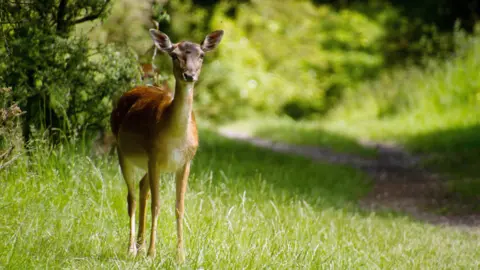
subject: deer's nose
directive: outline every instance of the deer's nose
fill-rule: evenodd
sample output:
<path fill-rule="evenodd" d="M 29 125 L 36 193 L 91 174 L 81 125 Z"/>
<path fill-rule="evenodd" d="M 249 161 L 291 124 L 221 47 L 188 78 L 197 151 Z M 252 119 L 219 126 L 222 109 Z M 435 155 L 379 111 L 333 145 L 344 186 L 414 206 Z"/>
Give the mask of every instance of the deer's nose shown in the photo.
<path fill-rule="evenodd" d="M 194 76 L 190 74 L 186 73 L 183 73 L 183 77 L 185 81 L 190 82 L 194 81 Z"/>

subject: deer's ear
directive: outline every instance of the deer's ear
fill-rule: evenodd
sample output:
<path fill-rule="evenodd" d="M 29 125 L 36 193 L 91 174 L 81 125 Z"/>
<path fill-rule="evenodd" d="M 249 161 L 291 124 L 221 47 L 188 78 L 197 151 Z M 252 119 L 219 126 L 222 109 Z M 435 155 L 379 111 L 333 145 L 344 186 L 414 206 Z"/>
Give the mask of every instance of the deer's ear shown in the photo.
<path fill-rule="evenodd" d="M 150 29 L 149 31 L 152 38 L 156 47 L 162 51 L 169 53 L 170 52 L 173 50 L 173 47 L 171 42 L 168 36 L 162 32 L 156 29 Z"/>
<path fill-rule="evenodd" d="M 224 32 L 223 30 L 217 30 L 207 35 L 203 42 L 202 41 L 201 46 L 202 50 L 206 52 L 214 50 L 217 47 L 221 40 L 223 36 Z"/>

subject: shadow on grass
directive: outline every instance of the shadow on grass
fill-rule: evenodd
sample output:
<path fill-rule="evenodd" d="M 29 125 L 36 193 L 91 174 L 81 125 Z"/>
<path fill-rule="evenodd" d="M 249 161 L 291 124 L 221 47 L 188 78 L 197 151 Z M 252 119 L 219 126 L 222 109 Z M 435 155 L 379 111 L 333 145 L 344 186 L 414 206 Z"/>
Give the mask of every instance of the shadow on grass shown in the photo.
<path fill-rule="evenodd" d="M 425 165 L 429 171 L 442 173 L 449 177 L 447 194 L 445 199 L 451 199 L 464 207 L 473 208 L 480 199 L 480 170 L 477 169 L 480 162 L 480 125 L 468 127 L 437 131 L 426 134 L 410 136 L 405 135 L 398 138 L 406 147 L 414 152 L 425 154 Z M 349 153 L 368 158 L 385 158 L 373 149 L 360 144 L 358 140 L 339 134 L 327 132 L 314 123 L 296 123 L 289 121 L 265 121 L 265 123 L 250 121 L 243 125 L 254 136 L 271 140 L 302 145 L 312 145 L 329 148 L 338 152 Z M 242 123 L 235 128 L 240 131 Z"/>
<path fill-rule="evenodd" d="M 241 194 L 245 191 L 261 200 L 288 203 L 295 201 L 304 201 L 313 207 L 324 208 L 332 207 L 359 211 L 356 202 L 371 190 L 371 184 L 366 175 L 361 171 L 344 166 L 318 163 L 305 158 L 276 153 L 271 151 L 255 147 L 247 143 L 239 142 L 221 137 L 212 131 L 202 130 L 200 135 L 201 141 L 199 150 L 191 171 L 196 175 L 201 175 L 206 172 L 212 172 L 216 174 L 212 179 L 213 184 L 228 187 L 229 191 Z"/>
<path fill-rule="evenodd" d="M 425 163 L 427 167 L 433 170 L 451 175 L 450 185 L 454 196 L 460 196 L 467 200 L 472 202 L 480 200 L 480 125 L 473 126 L 440 130 L 425 134 L 413 136 L 406 139 L 406 146 L 416 152 L 426 154 L 427 158 Z"/>

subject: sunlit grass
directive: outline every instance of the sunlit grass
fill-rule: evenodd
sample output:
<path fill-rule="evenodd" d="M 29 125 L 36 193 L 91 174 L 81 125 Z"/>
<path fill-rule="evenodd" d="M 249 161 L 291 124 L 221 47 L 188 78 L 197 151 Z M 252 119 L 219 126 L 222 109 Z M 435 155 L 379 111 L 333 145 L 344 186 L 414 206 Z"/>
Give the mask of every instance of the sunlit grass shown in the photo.
<path fill-rule="evenodd" d="M 219 128 L 220 131 L 229 131 L 267 139 L 277 142 L 284 142 L 299 145 L 308 145 L 327 148 L 346 153 L 353 153 L 369 157 L 373 157 L 376 153 L 375 149 L 367 147 L 361 144 L 360 141 L 348 134 L 341 134 L 345 131 L 341 129 L 338 131 L 329 130 L 329 126 L 325 126 L 319 121 L 300 121 L 298 122 L 288 118 L 271 118 L 242 120 L 224 125 Z"/>
<path fill-rule="evenodd" d="M 203 131 L 199 154 L 195 160 L 186 201 L 186 233 L 187 261 L 184 268 L 202 269 L 350 269 L 354 268 L 375 269 L 413 269 L 418 268 L 443 269 L 462 268 L 471 269 L 479 267 L 480 249 L 480 233 L 473 231 L 437 227 L 413 221 L 409 218 L 389 213 L 364 212 L 355 204 L 370 188 L 366 175 L 349 168 L 312 163 L 306 160 L 272 153 L 220 138 L 212 133 Z M 93 268 L 175 268 L 174 183 L 168 176 L 162 179 L 161 197 L 162 201 L 157 258 L 153 260 L 143 257 L 131 258 L 127 257 L 128 221 L 126 206 L 126 188 L 120 175 L 116 160 L 104 157 L 90 159 L 73 146 L 50 149 L 44 145 L 33 149 L 29 159 L 25 158 L 0 174 L 0 240 L 0 267 L 7 269 L 62 268 L 86 269 Z"/>
<path fill-rule="evenodd" d="M 334 150 L 368 156 L 375 151 L 363 146 L 361 142 L 370 141 L 393 144 L 403 147 L 407 150 L 424 156 L 424 164 L 431 170 L 445 173 L 451 176 L 451 187 L 455 194 L 474 201 L 480 199 L 480 174 L 478 168 L 480 160 L 480 112 L 480 78 L 477 73 L 480 67 L 480 39 L 477 34 L 465 38 L 458 44 L 463 44 L 462 48 L 457 50 L 455 55 L 446 60 L 427 60 L 423 68 L 412 66 L 393 71 L 386 71 L 373 81 L 366 82 L 358 88 L 345 91 L 343 99 L 328 115 L 321 119 L 297 122 L 287 119 L 272 119 L 250 120 L 229 124 L 226 128 L 273 140 L 298 144 L 328 147 Z"/>
<path fill-rule="evenodd" d="M 246 120 L 227 125 L 221 128 L 246 133 L 250 135 L 272 140 L 302 145 L 309 145 L 329 148 L 339 152 L 357 154 L 369 159 L 375 155 L 375 150 L 362 144 L 362 142 L 372 142 L 392 144 L 423 157 L 422 165 L 431 171 L 443 173 L 448 181 L 451 194 L 465 201 L 474 203 L 478 200 L 480 192 L 480 174 L 478 170 L 478 165 L 480 161 L 480 136 L 480 113 L 473 107 L 454 108 L 447 113 L 434 113 L 420 112 L 409 114 L 401 114 L 395 117 L 366 119 L 328 118 L 321 121 L 304 121 L 297 122 L 287 119 L 278 119 Z"/>

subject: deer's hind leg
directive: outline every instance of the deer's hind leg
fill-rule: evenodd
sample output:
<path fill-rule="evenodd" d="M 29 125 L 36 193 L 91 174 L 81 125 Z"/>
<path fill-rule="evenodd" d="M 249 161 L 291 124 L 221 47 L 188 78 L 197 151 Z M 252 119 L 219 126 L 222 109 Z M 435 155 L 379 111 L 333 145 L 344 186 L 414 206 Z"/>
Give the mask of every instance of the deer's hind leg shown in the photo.
<path fill-rule="evenodd" d="M 145 241 L 146 217 L 146 206 L 150 193 L 150 186 L 148 173 L 146 173 L 140 182 L 140 201 L 139 218 L 139 222 L 138 235 L 137 242 L 138 252 L 145 251 L 146 247 Z"/>
<path fill-rule="evenodd" d="M 130 226 L 129 249 L 129 253 L 132 255 L 136 255 L 137 252 L 135 240 L 135 221 L 136 201 L 137 199 L 135 191 L 134 169 L 133 165 L 128 162 L 122 154 L 120 150 L 118 150 L 118 156 L 121 169 L 123 176 L 128 188 L 127 203 L 128 201 L 128 212 L 130 219 Z"/>

